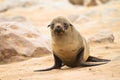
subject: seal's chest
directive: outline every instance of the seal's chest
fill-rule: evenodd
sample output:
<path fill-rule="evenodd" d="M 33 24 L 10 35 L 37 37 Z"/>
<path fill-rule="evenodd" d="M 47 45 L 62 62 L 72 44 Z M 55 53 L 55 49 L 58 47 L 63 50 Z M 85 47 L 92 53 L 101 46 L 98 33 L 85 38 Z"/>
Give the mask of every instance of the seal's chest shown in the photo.
<path fill-rule="evenodd" d="M 54 44 L 53 49 L 55 53 L 54 54 L 64 61 L 70 61 L 75 59 L 77 55 L 80 48 L 80 47 L 79 43 L 73 42 L 68 42 L 66 43 L 62 42 L 64 43 L 53 44 L 53 46 Z"/>

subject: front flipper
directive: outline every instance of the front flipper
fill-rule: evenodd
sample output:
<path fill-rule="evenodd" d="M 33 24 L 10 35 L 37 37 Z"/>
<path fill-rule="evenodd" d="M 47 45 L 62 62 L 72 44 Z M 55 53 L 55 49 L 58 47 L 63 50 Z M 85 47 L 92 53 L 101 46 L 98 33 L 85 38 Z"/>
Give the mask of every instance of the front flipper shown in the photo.
<path fill-rule="evenodd" d="M 48 71 L 54 69 L 60 69 L 60 67 L 54 66 L 52 66 L 52 67 L 44 69 L 38 70 L 34 70 L 34 72 L 44 71 Z"/>
<path fill-rule="evenodd" d="M 83 59 L 84 51 L 84 47 L 79 53 L 78 57 L 77 55 L 78 58 L 77 58 L 80 65 L 81 66 L 87 67 L 88 66 L 95 66 L 105 64 L 109 61 L 103 61 L 99 62 L 100 60 L 99 58 L 99 60 L 96 58 L 95 61 L 93 62 L 88 62 Z M 96 59 L 98 60 L 98 61 L 97 62 Z M 92 56 L 91 58 L 93 58 Z M 92 61 L 92 60 L 91 59 L 91 61 Z"/>
<path fill-rule="evenodd" d="M 60 69 L 63 65 L 62 66 L 62 61 L 54 54 L 53 53 L 54 57 L 54 66 L 53 66 L 49 68 L 38 70 L 33 71 L 35 72 L 44 71 L 48 71 L 54 69 Z"/>

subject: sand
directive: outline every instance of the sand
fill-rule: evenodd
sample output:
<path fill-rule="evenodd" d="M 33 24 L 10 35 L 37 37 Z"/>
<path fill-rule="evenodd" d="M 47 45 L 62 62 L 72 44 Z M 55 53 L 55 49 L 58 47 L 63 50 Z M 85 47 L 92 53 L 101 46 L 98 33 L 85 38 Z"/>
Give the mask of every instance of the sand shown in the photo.
<path fill-rule="evenodd" d="M 118 21 L 112 24 L 114 25 L 108 24 L 112 22 L 110 22 L 103 24 L 102 24 L 99 22 L 94 25 L 95 26 L 90 25 L 90 27 L 85 27 L 89 25 L 90 24 L 85 24 L 86 20 L 85 22 L 83 21 L 84 24 L 73 23 L 76 25 L 81 27 L 77 27 L 78 31 L 80 31 L 82 35 L 86 36 L 84 37 L 89 37 L 98 31 L 105 29 L 108 29 L 112 31 L 115 37 L 115 39 L 114 43 L 90 43 L 90 54 L 94 56 L 111 60 L 112 61 L 107 64 L 101 65 L 100 66 L 88 67 L 84 67 L 70 68 L 66 66 L 59 70 L 53 70 L 45 72 L 32 72 L 37 69 L 41 69 L 49 67 L 53 65 L 53 58 L 52 54 L 49 54 L 45 56 L 38 58 L 31 58 L 24 61 L 5 64 L 0 65 L 0 80 L 120 80 L 120 22 Z M 83 14 L 87 12 L 88 10 L 91 11 L 97 11 L 98 9 L 100 10 L 105 6 L 101 6 L 89 8 L 72 8 L 72 5 L 71 5 L 67 7 L 69 8 L 64 7 L 66 8 L 57 7 L 55 8 L 44 6 L 46 7 L 34 8 L 17 8 L 11 9 L 6 12 L 0 13 L 1 16 L 7 16 L 7 17 L 19 15 L 23 16 L 26 18 L 36 26 L 39 27 L 40 31 L 45 34 L 50 35 L 49 27 L 48 29 L 47 26 L 49 24 L 53 17 L 60 15 L 68 16 L 75 13 L 76 14 Z M 98 16 L 100 15 L 92 17 L 93 21 L 100 20 L 101 20 L 101 16 Z M 118 5 L 117 5 L 119 9 L 120 6 Z"/>

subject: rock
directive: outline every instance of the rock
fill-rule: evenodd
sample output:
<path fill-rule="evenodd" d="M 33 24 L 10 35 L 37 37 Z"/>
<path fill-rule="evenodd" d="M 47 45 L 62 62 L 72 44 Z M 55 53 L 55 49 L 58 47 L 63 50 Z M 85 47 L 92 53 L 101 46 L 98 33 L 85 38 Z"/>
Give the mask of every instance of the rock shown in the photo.
<path fill-rule="evenodd" d="M 27 7 L 35 5 L 39 4 L 38 3 L 38 1 L 36 0 L 18 0 L 20 1 L 16 0 L 14 0 L 8 1 L 10 0 L 5 0 L 1 3 L 0 8 L 0 12 L 3 12 L 8 10 L 12 8 L 21 7 Z"/>
<path fill-rule="evenodd" d="M 103 3 L 106 3 L 110 1 L 111 0 L 100 0 L 102 4 Z"/>
<path fill-rule="evenodd" d="M 79 5 L 92 6 L 96 6 L 97 5 L 106 3 L 110 1 L 111 0 L 69 0 L 69 2 L 75 5 Z"/>
<path fill-rule="evenodd" d="M 4 57 L 1 51 L 0 52 L 0 61 L 3 61 Z"/>
<path fill-rule="evenodd" d="M 87 6 L 94 6 L 98 5 L 97 2 L 97 0 L 84 0 L 84 5 Z"/>
<path fill-rule="evenodd" d="M 49 36 L 43 34 L 39 32 L 37 28 L 35 28 L 32 24 L 28 23 L 20 22 L 22 23 L 14 22 L 1 22 L 0 25 L 0 57 L 1 61 L 3 59 L 11 58 L 12 56 L 16 56 L 20 55 L 38 57 L 48 53 L 50 53 L 50 47 L 49 38 L 50 40 Z"/>
<path fill-rule="evenodd" d="M 6 17 L 0 17 L 0 22 L 9 21 L 10 21 L 10 19 Z"/>
<path fill-rule="evenodd" d="M 78 23 L 76 24 L 86 23 L 90 21 L 91 21 L 88 15 L 84 14 L 83 15 L 77 14 L 72 14 L 67 17 L 69 18 L 71 22 Z"/>
<path fill-rule="evenodd" d="M 113 33 L 111 31 L 107 30 L 101 30 L 103 31 L 99 31 L 99 32 L 95 34 L 91 37 L 88 39 L 92 42 L 99 42 L 97 43 L 106 42 L 111 42 L 109 43 L 114 42 L 114 38 L 115 40 Z"/>
<path fill-rule="evenodd" d="M 15 62 L 22 61 L 27 59 L 27 57 L 23 56 L 13 56 L 10 58 L 5 59 L 4 58 L 3 63 Z"/>
<path fill-rule="evenodd" d="M 4 12 L 8 10 L 10 8 L 6 5 L 0 5 L 0 12 Z"/>
<path fill-rule="evenodd" d="M 13 16 L 11 19 L 11 21 L 15 21 L 20 22 L 27 21 L 27 19 L 25 17 L 21 16 Z"/>
<path fill-rule="evenodd" d="M 75 22 L 80 16 L 79 14 L 72 14 L 67 17 L 69 18 L 71 22 Z"/>
<path fill-rule="evenodd" d="M 21 16 L 17 15 L 19 16 L 6 17 L 2 17 L 4 16 L 0 17 L 0 22 L 4 22 L 8 21 L 9 23 L 9 21 L 22 22 L 27 21 L 27 19 L 25 17 Z"/>
<path fill-rule="evenodd" d="M 69 2 L 75 5 L 84 5 L 84 0 L 69 0 Z"/>

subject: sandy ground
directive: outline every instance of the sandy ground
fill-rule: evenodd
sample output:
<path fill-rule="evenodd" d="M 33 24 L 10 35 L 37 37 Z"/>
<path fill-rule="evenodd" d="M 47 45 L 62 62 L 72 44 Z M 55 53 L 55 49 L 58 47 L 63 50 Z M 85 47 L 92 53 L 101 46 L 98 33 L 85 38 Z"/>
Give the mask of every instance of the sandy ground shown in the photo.
<path fill-rule="evenodd" d="M 96 32 L 103 29 L 108 29 L 112 31 L 115 37 L 115 42 L 113 43 L 90 43 L 90 49 L 91 55 L 93 55 L 102 58 L 110 59 L 112 61 L 107 64 L 102 65 L 93 67 L 85 67 L 69 68 L 66 66 L 64 67 L 60 70 L 55 70 L 44 72 L 39 72 L 37 73 L 32 71 L 38 69 L 46 68 L 52 65 L 53 65 L 53 59 L 52 54 L 38 58 L 31 58 L 27 60 L 23 61 L 0 65 L 0 80 L 48 80 L 46 79 L 51 80 L 120 80 L 120 23 L 119 21 L 112 25 L 108 23 L 104 24 L 98 23 L 98 24 L 88 28 L 83 24 L 75 24 L 78 26 L 85 26 L 83 27 L 77 27 L 77 28 L 81 33 L 83 35 L 86 37 L 88 37 L 92 35 Z M 54 17 L 60 15 L 68 16 L 75 13 L 76 14 L 83 14 L 87 12 L 87 10 L 95 10 L 100 9 L 101 11 L 103 7 L 84 8 L 76 8 L 71 5 L 67 7 L 61 8 L 62 7 L 51 8 L 53 7 L 48 7 L 30 8 L 25 8 L 27 9 L 21 8 L 15 8 L 3 13 L 0 13 L 1 16 L 8 16 L 8 17 L 12 16 L 21 15 L 28 19 L 30 21 L 35 25 L 41 29 L 39 30 L 43 33 L 50 35 L 49 28 L 48 30 L 47 26 L 52 19 Z M 94 20 L 98 19 L 97 20 L 101 19 L 101 16 L 98 16 L 94 18 L 92 19 Z M 118 7 L 119 8 L 120 8 L 119 4 Z"/>

